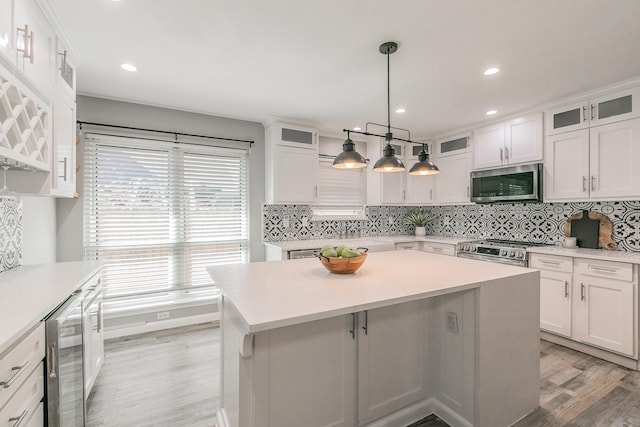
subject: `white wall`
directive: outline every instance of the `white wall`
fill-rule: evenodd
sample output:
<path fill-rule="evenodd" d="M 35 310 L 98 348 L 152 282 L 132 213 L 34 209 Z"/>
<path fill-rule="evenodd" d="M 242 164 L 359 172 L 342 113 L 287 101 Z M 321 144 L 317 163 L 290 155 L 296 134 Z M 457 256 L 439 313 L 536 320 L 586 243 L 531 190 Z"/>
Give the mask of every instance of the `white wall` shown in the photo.
<path fill-rule="evenodd" d="M 23 223 L 23 250 L 22 265 L 56 262 L 56 204 L 55 199 L 50 197 L 30 196 L 26 196 L 22 195 Z"/>
<path fill-rule="evenodd" d="M 83 96 L 77 96 L 77 120 L 81 121 L 175 132 L 251 140 L 255 141 L 251 148 L 250 163 L 250 261 L 261 261 L 265 259 L 264 245 L 262 243 L 262 206 L 264 202 L 264 177 L 265 171 L 264 128 L 261 123 L 212 116 L 144 105 Z M 82 240 L 83 223 L 82 208 L 83 199 L 82 178 L 82 147 L 78 146 L 78 162 L 81 166 L 77 178 L 77 187 L 80 197 L 76 199 L 59 199 L 57 203 L 57 249 L 58 261 L 81 260 L 83 255 Z"/>

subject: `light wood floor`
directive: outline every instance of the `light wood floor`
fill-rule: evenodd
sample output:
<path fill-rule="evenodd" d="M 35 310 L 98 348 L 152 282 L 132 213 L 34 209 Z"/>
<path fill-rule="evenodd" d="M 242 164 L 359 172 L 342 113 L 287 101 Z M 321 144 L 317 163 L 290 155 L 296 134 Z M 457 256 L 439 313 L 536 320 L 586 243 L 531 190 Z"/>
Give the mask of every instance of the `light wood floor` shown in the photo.
<path fill-rule="evenodd" d="M 105 341 L 105 361 L 89 399 L 87 427 L 124 427 L 169 426 L 210 427 L 215 425 L 215 412 L 218 406 L 220 364 L 219 329 L 211 324 L 205 324 Z"/>
<path fill-rule="evenodd" d="M 105 345 L 105 361 L 90 400 L 87 425 L 91 427 L 110 426 L 174 426 L 208 427 L 215 426 L 215 411 L 218 406 L 219 362 L 219 328 L 206 324 L 107 341 Z M 541 407 L 514 426 L 519 427 L 588 427 L 597 426 L 640 427 L 640 373 L 601 360 L 542 340 L 540 345 L 541 387 Z"/>

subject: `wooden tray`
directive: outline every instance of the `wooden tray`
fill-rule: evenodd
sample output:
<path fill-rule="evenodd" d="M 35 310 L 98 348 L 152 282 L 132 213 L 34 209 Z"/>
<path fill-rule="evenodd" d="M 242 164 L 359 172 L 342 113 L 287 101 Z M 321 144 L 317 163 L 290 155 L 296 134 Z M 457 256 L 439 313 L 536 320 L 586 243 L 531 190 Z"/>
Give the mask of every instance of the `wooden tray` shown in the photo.
<path fill-rule="evenodd" d="M 579 220 L 583 218 L 584 213 L 587 213 L 590 220 L 599 220 L 599 225 L 597 241 L 597 247 L 609 250 L 616 250 L 618 246 L 612 239 L 613 224 L 607 216 L 601 213 L 592 211 L 583 211 L 572 214 L 568 217 L 563 227 L 564 236 L 571 236 L 571 222 L 575 220 Z"/>

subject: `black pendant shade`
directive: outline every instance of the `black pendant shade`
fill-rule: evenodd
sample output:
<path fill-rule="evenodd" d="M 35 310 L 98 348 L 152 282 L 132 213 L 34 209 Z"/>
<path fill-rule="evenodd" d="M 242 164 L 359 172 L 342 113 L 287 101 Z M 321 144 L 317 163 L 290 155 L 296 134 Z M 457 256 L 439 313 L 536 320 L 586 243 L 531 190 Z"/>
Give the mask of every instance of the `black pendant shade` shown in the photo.
<path fill-rule="evenodd" d="M 388 142 L 383 151 L 383 156 L 375 164 L 372 171 L 379 172 L 397 172 L 404 171 L 405 167 L 403 163 L 400 159 L 395 156 L 395 150 L 391 144 Z"/>
<path fill-rule="evenodd" d="M 409 175 L 418 176 L 432 175 L 440 173 L 439 169 L 435 163 L 429 159 L 429 156 L 426 152 L 423 144 L 423 148 L 418 155 L 418 162 L 414 165 L 412 167 L 409 172 Z"/>
<path fill-rule="evenodd" d="M 342 169 L 358 169 L 363 168 L 367 166 L 367 160 L 360 154 L 355 150 L 355 145 L 348 135 L 347 138 L 343 144 L 343 150 L 340 154 L 336 156 L 332 165 L 333 168 Z"/>

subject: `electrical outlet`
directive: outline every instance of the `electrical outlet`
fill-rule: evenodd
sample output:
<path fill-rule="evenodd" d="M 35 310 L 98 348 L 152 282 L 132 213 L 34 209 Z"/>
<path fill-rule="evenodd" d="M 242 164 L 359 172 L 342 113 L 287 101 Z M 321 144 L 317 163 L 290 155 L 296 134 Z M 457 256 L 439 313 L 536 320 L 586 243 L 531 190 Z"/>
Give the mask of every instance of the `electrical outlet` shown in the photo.
<path fill-rule="evenodd" d="M 452 332 L 450 333 L 458 334 L 458 325 L 457 314 L 452 312 L 448 312 L 446 313 L 447 317 L 447 331 Z"/>
<path fill-rule="evenodd" d="M 388 225 L 390 226 L 394 224 L 394 217 L 392 216 L 391 215 L 388 219 Z"/>
<path fill-rule="evenodd" d="M 158 313 L 157 314 L 157 320 L 162 320 L 169 319 L 170 317 L 170 312 L 160 312 Z"/>
<path fill-rule="evenodd" d="M 282 225 L 284 228 L 288 228 L 290 224 L 289 219 L 289 215 L 283 215 L 282 224 Z"/>
<path fill-rule="evenodd" d="M 305 215 L 305 217 L 302 217 L 301 222 L 301 223 L 303 227 L 307 227 L 308 225 L 308 219 Z"/>

